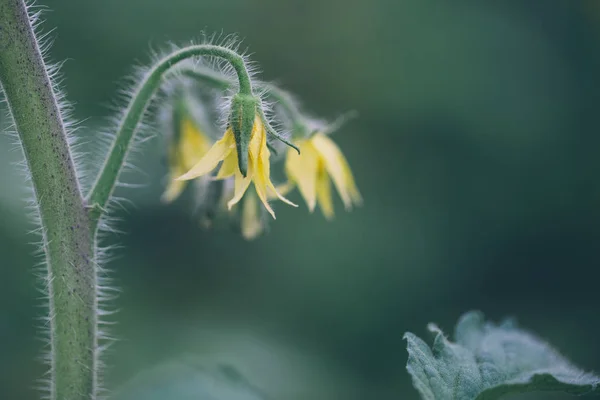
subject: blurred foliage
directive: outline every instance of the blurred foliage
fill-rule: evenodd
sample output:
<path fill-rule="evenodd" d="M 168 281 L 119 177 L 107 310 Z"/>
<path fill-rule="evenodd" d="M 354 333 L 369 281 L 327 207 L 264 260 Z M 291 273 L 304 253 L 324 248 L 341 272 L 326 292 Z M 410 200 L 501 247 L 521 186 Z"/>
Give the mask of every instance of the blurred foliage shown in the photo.
<path fill-rule="evenodd" d="M 492 400 L 514 393 L 545 391 L 565 392 L 576 395 L 598 393 L 600 388 L 600 378 L 592 374 L 586 373 L 574 366 L 549 345 L 534 335 L 517 327 L 514 320 L 506 320 L 498 325 L 485 321 L 482 312 L 468 312 L 461 317 L 455 329 L 454 343 L 447 339 L 439 328 L 433 324 L 429 324 L 428 329 L 435 337 L 432 347 L 412 333 L 405 334 L 409 354 L 407 368 L 412 377 L 413 383 L 421 395 L 423 400 L 452 399 Z"/>
<path fill-rule="evenodd" d="M 200 360 L 189 359 L 173 362 L 165 365 L 142 373 L 129 383 L 114 396 L 115 400 L 162 400 L 166 399 L 193 400 L 203 399 L 208 400 L 260 400 L 264 398 L 259 391 L 255 389 L 233 368 L 226 365 L 208 366 Z"/>
<path fill-rule="evenodd" d="M 150 48 L 159 50 L 166 41 L 182 42 L 206 32 L 237 32 L 263 70 L 263 79 L 274 79 L 300 96 L 308 110 L 330 118 L 353 108 L 361 115 L 334 137 L 351 163 L 366 204 L 348 215 L 340 210 L 331 224 L 316 213 L 307 217 L 305 209 L 276 208 L 278 219 L 267 236 L 248 244 L 224 226 L 208 233 L 199 227 L 185 201 L 166 207 L 158 204 L 166 173 L 158 140 L 147 145 L 128 180 L 147 184 L 145 188 L 118 193 L 134 202 L 119 213 L 121 235 L 109 239 L 121 246 L 109 267 L 122 294 L 114 306 L 120 308 L 113 334 L 120 339 L 108 354 L 108 385 L 114 388 L 152 366 L 184 355 L 225 356 L 253 383 L 276 399 L 418 398 L 404 369 L 407 355 L 401 333 L 417 330 L 433 319 L 447 329 L 464 309 L 481 308 L 494 320 L 512 313 L 586 370 L 600 369 L 600 356 L 597 284 L 600 274 L 600 188 L 596 174 L 599 168 L 600 7 L 596 1 L 539 1 L 345 0 L 244 1 L 240 0 L 141 0 L 89 2 L 71 0 L 48 4 L 46 29 L 57 27 L 55 44 L 50 53 L 53 60 L 66 60 L 64 86 L 86 128 L 79 133 L 94 142 L 119 88 L 134 62 L 147 63 Z M 20 159 L 8 137 L 0 137 L 0 399 L 37 399 L 32 383 L 45 370 L 35 359 L 43 347 L 31 322 L 43 313 L 35 286 L 32 226 L 26 221 L 23 180 L 11 162 Z M 523 395 L 523 399 L 565 399 L 561 396 Z"/>

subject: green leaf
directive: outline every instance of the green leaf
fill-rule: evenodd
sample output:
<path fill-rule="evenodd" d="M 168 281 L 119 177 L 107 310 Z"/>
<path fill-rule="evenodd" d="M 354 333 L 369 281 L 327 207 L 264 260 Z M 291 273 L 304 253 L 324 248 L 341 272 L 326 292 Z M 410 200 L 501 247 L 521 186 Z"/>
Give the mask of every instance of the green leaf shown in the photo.
<path fill-rule="evenodd" d="M 590 394 L 600 394 L 600 378 L 584 372 L 573 365 L 549 345 L 534 335 L 516 327 L 514 321 L 508 320 L 498 325 L 484 321 L 483 313 L 469 312 L 461 317 L 455 329 L 455 342 L 450 342 L 436 325 L 429 324 L 428 329 L 436 335 L 431 349 L 423 340 L 411 333 L 406 333 L 404 337 L 407 341 L 408 356 L 407 369 L 412 377 L 413 384 L 424 400 L 487 400 L 496 399 L 506 394 L 534 391 L 560 391 L 575 395 Z"/>
<path fill-rule="evenodd" d="M 242 375 L 233 367 L 227 364 L 208 365 L 193 358 L 183 360 L 163 365 L 143 372 L 118 391 L 112 400 L 265 400 L 266 398 L 259 390 L 246 381 Z"/>

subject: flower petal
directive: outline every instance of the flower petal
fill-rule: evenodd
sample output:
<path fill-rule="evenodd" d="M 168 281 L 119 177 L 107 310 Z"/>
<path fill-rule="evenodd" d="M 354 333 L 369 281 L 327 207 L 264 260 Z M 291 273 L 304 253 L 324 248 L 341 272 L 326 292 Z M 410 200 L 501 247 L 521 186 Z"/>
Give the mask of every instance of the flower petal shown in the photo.
<path fill-rule="evenodd" d="M 286 198 L 275 187 L 270 179 L 270 151 L 267 145 L 266 132 L 263 126 L 263 132 L 264 134 L 261 138 L 261 144 L 259 156 L 255 161 L 256 168 L 263 171 L 262 178 L 263 182 L 259 183 L 265 186 L 264 195 L 265 200 L 263 202 L 269 211 L 270 207 L 266 201 L 275 197 L 287 204 L 296 207 L 298 206 Z M 275 218 L 274 213 L 270 214 Z M 256 179 L 255 181 L 255 187 L 256 185 Z"/>
<path fill-rule="evenodd" d="M 289 150 L 286 159 L 285 169 L 289 179 L 297 185 L 302 196 L 306 202 L 309 209 L 312 213 L 316 205 L 317 195 L 317 173 L 319 162 L 318 154 L 314 148 L 309 142 L 304 141 L 297 144 L 301 151 L 301 156 L 294 150 Z"/>
<path fill-rule="evenodd" d="M 273 184 L 270 180 L 268 181 L 267 182 L 267 197 L 270 198 L 274 198 L 274 196 L 285 203 L 289 205 L 294 207 L 298 207 L 298 205 L 285 197 L 284 196 Z"/>
<path fill-rule="evenodd" d="M 242 199 L 243 196 L 251 182 L 252 181 L 253 171 L 251 166 L 250 166 L 246 177 L 244 177 L 238 169 L 235 173 L 234 188 L 234 197 L 228 201 L 227 206 L 229 210 Z"/>
<path fill-rule="evenodd" d="M 266 132 L 263 124 L 260 118 L 257 116 L 255 119 L 249 144 L 248 148 L 250 163 L 253 162 L 255 167 L 258 160 L 260 159 L 263 152 L 263 148 L 267 150 L 267 160 L 268 158 L 268 150 L 266 147 Z"/>
<path fill-rule="evenodd" d="M 186 171 L 190 169 L 210 150 L 212 142 L 210 138 L 197 127 L 197 125 L 188 118 L 186 118 L 182 121 L 181 130 L 181 135 L 178 146 L 179 150 L 180 163 L 184 167 Z"/>
<path fill-rule="evenodd" d="M 264 227 L 260 216 L 260 212 L 256 194 L 252 191 L 247 193 L 242 206 L 240 226 L 242 235 L 245 239 L 250 240 L 254 239 L 262 233 Z"/>
<path fill-rule="evenodd" d="M 347 183 L 349 192 L 354 204 L 360 207 L 363 203 L 363 199 L 355 183 L 354 178 L 348 164 L 345 162 L 346 170 L 347 170 L 346 175 Z"/>
<path fill-rule="evenodd" d="M 319 205 L 323 214 L 328 221 L 334 217 L 334 211 L 331 190 L 331 182 L 325 170 L 321 169 L 318 175 L 317 182 L 317 193 Z"/>
<path fill-rule="evenodd" d="M 161 201 L 165 203 L 170 203 L 180 196 L 184 190 L 188 182 L 182 181 L 178 181 L 174 179 L 170 179 L 167 187 L 165 191 L 161 197 Z"/>
<path fill-rule="evenodd" d="M 346 209 L 351 209 L 353 201 L 357 204 L 361 204 L 362 199 L 355 184 L 353 176 L 347 161 L 338 147 L 330 138 L 322 134 L 317 134 L 310 138 L 315 148 L 320 154 L 324 162 L 326 170 L 330 174 L 338 192 L 344 203 Z"/>
<path fill-rule="evenodd" d="M 236 170 L 238 170 L 238 163 L 237 152 L 235 147 L 224 160 L 215 179 L 219 180 L 227 178 L 235 175 Z"/>
<path fill-rule="evenodd" d="M 186 173 L 176 179 L 178 180 L 188 180 L 210 173 L 218 164 L 222 160 L 230 154 L 235 144 L 235 140 L 232 132 L 228 129 L 224 134 L 223 138 L 216 142 L 198 163 L 197 163 Z"/>
<path fill-rule="evenodd" d="M 178 176 L 185 172 L 185 169 L 182 164 L 182 160 L 177 150 L 177 143 L 169 149 L 168 158 L 169 179 L 166 190 L 161 197 L 161 201 L 165 203 L 170 203 L 180 196 L 186 186 L 185 182 L 174 181 Z"/>
<path fill-rule="evenodd" d="M 265 169 L 265 164 L 260 160 L 256 165 L 256 170 L 253 179 L 255 188 L 258 196 L 267 210 L 275 220 L 275 214 L 268 202 L 267 193 L 267 180 L 270 183 L 268 176 L 268 168 L 269 164 L 267 163 Z"/>

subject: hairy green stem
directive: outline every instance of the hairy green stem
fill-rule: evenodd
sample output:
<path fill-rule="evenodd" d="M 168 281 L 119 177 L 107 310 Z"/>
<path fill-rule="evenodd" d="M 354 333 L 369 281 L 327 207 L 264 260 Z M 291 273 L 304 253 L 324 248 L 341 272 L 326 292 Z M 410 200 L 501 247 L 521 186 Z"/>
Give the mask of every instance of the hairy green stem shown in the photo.
<path fill-rule="evenodd" d="M 306 120 L 289 93 L 270 83 L 261 82 L 257 85 L 261 88 L 265 90 L 267 94 L 281 106 L 283 110 L 292 121 L 299 122 Z M 231 80 L 225 76 L 207 68 L 187 68 L 182 71 L 183 75 L 198 81 L 206 83 L 216 88 L 223 90 L 230 88 L 232 84 Z"/>
<path fill-rule="evenodd" d="M 205 83 L 215 88 L 222 90 L 226 90 L 230 88 L 234 83 L 228 77 L 209 68 L 203 67 L 194 67 L 192 68 L 185 68 L 180 71 L 182 75 L 203 83 Z"/>
<path fill-rule="evenodd" d="M 120 172 L 122 168 L 133 138 L 139 124 L 142 119 L 150 101 L 162 83 L 166 73 L 178 63 L 193 57 L 204 56 L 209 56 L 221 58 L 229 62 L 234 68 L 237 74 L 239 82 L 239 93 L 245 95 L 252 95 L 252 89 L 250 77 L 245 65 L 243 57 L 231 50 L 220 46 L 212 45 L 193 45 L 176 51 L 159 60 L 145 75 L 135 92 L 117 130 L 115 139 L 99 175 L 88 197 L 88 203 L 92 206 L 90 213 L 92 221 L 92 229 L 96 229 L 100 217 L 107 204 L 116 184 Z"/>
<path fill-rule="evenodd" d="M 48 270 L 49 320 L 51 339 L 51 382 L 50 393 L 53 400 L 81 400 L 94 398 L 96 378 L 95 353 L 97 345 L 96 338 L 96 281 L 93 243 L 89 228 L 89 219 L 80 191 L 68 145 L 61 115 L 49 76 L 32 29 L 24 0 L 0 0 L 0 81 L 22 145 L 31 176 L 42 226 L 44 251 Z"/>

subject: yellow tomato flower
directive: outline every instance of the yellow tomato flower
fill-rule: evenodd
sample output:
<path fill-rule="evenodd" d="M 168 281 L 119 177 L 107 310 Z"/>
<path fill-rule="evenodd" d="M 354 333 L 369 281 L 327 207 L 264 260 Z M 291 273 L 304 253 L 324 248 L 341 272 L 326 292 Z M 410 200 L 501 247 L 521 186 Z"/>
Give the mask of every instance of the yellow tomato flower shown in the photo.
<path fill-rule="evenodd" d="M 345 158 L 339 148 L 329 137 L 322 133 L 318 133 L 309 138 L 300 140 L 295 143 L 300 148 L 300 156 L 294 151 L 289 151 L 286 158 L 285 169 L 288 180 L 288 189 L 297 186 L 311 213 L 318 202 L 325 217 L 330 220 L 334 215 L 330 176 L 347 210 L 351 209 L 352 205 L 360 205 L 363 201 L 357 188 L 350 168 Z"/>
<path fill-rule="evenodd" d="M 216 142 L 204 156 L 186 173 L 176 180 L 181 181 L 190 180 L 208 174 L 216 168 L 222 160 L 222 164 L 215 179 L 225 179 L 234 176 L 234 197 L 228 201 L 227 205 L 230 209 L 241 200 L 249 185 L 253 181 L 257 195 L 269 213 L 275 218 L 275 214 L 268 202 L 268 197 L 274 195 L 283 201 L 291 205 L 296 206 L 277 191 L 270 179 L 270 152 L 267 146 L 266 136 L 267 132 L 260 116 L 256 115 L 253 124 L 248 149 L 248 170 L 245 177 L 239 168 L 235 136 L 232 129 L 228 128 L 222 138 Z"/>
<path fill-rule="evenodd" d="M 208 151 L 212 144 L 212 140 L 202 131 L 197 126 L 192 120 L 186 117 L 180 122 L 180 131 L 176 132 L 169 146 L 168 155 L 169 183 L 165 191 L 162 196 L 162 201 L 167 202 L 171 202 L 180 196 L 186 186 L 187 182 L 175 180 L 182 175 L 197 163 Z"/>

